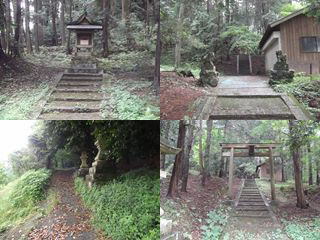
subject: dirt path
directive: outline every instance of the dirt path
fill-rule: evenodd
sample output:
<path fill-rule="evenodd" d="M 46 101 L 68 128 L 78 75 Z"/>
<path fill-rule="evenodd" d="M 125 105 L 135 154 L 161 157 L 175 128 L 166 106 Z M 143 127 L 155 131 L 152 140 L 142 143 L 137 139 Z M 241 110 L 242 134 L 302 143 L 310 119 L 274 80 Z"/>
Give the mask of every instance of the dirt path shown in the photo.
<path fill-rule="evenodd" d="M 52 190 L 57 192 L 59 199 L 59 203 L 56 205 L 51 213 L 40 220 L 28 235 L 28 239 L 33 240 L 40 240 L 44 239 L 48 240 L 55 239 L 63 240 L 65 239 L 92 240 L 103 239 L 93 228 L 90 222 L 90 213 L 83 205 L 78 195 L 76 195 L 73 183 L 73 171 L 56 171 L 52 179 L 51 188 Z"/>

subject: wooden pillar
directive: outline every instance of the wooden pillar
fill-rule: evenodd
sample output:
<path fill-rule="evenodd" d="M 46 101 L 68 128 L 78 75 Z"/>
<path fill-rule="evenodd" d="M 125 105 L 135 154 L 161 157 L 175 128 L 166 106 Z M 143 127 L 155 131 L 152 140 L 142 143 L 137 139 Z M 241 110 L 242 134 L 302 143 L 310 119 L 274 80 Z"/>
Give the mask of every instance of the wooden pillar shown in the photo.
<path fill-rule="evenodd" d="M 229 163 L 229 176 L 228 191 L 228 195 L 231 200 L 232 198 L 232 192 L 233 176 L 233 166 L 234 168 L 233 164 L 234 152 L 234 148 L 232 147 L 231 149 Z"/>
<path fill-rule="evenodd" d="M 270 172 L 270 176 L 271 192 L 271 198 L 272 200 L 276 200 L 275 190 L 275 186 L 274 171 L 274 163 L 273 158 L 272 147 L 269 147 L 269 160 Z"/>

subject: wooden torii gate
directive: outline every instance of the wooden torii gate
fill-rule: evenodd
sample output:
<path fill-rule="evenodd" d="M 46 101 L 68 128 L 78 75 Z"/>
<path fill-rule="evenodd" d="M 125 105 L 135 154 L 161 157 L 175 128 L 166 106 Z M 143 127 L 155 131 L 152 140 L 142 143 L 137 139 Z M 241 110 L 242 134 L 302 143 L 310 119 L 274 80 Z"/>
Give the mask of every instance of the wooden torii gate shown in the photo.
<path fill-rule="evenodd" d="M 268 157 L 269 159 L 270 173 L 271 195 L 272 200 L 276 200 L 275 189 L 274 166 L 273 157 L 281 156 L 273 150 L 281 144 L 275 143 L 220 143 L 221 149 L 221 157 L 229 157 L 229 173 L 228 190 L 228 194 L 231 199 L 232 197 L 232 189 L 234 170 L 234 157 Z"/>

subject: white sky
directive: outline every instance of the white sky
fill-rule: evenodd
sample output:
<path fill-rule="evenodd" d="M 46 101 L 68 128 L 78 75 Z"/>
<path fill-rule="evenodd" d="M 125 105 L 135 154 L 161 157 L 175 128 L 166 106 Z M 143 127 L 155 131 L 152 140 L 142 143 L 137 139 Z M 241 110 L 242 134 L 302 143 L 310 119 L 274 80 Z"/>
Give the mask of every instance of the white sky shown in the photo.
<path fill-rule="evenodd" d="M 8 155 L 13 152 L 27 146 L 28 142 L 28 136 L 32 134 L 32 127 L 36 121 L 30 120 L 1 120 L 0 123 L 0 163 L 4 164 L 7 167 L 9 167 L 8 159 Z"/>

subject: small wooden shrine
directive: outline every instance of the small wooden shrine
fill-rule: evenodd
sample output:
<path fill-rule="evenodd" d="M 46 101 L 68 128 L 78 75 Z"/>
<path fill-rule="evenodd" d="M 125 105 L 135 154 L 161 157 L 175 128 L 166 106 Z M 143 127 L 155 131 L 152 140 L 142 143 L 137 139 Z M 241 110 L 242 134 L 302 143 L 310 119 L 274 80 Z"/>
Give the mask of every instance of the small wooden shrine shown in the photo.
<path fill-rule="evenodd" d="M 76 21 L 68 23 L 67 25 L 67 29 L 76 33 L 75 56 L 79 52 L 92 52 L 92 51 L 94 44 L 93 45 L 94 32 L 98 30 L 102 30 L 102 25 L 96 22 L 90 20 L 87 16 L 87 12 L 86 12 L 80 16 Z"/>

